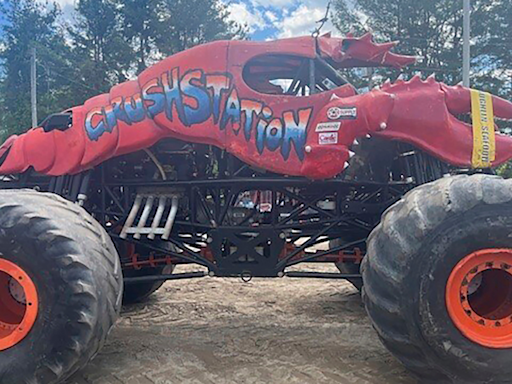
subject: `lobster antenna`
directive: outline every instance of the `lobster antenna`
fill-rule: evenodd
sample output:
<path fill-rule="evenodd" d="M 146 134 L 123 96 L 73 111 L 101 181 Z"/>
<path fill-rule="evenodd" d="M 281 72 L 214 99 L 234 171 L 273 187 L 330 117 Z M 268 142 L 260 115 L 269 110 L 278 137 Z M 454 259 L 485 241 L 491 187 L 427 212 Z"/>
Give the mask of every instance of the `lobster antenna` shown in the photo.
<path fill-rule="evenodd" d="M 329 19 L 329 14 L 332 0 L 330 0 L 327 5 L 326 10 L 325 16 L 320 20 L 317 21 L 317 24 L 321 24 L 313 31 L 312 36 L 316 38 L 320 35 L 321 31 L 325 24 Z"/>

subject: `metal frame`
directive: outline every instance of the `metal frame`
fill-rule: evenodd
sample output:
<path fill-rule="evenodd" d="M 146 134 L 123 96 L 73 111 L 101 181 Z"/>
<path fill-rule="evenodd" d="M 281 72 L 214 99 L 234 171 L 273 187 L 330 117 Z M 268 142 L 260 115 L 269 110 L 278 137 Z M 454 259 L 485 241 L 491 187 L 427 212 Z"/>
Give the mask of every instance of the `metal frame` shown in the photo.
<path fill-rule="evenodd" d="M 97 203 L 89 209 L 107 229 L 114 239 L 120 240 L 119 227 L 127 218 L 138 190 L 157 190 L 169 189 L 187 198 L 187 212 L 178 214 L 173 231 L 169 240 L 174 249 L 165 248 L 160 241 L 128 237 L 125 241 L 159 255 L 150 260 L 126 260 L 125 266 L 156 265 L 163 263 L 196 263 L 207 267 L 211 274 L 219 276 L 279 276 L 289 266 L 308 261 L 361 261 L 354 254 L 360 254 L 369 233 L 379 221 L 381 213 L 411 187 L 409 183 L 399 182 L 393 183 L 359 182 L 336 179 L 320 182 L 315 182 L 301 178 L 265 177 L 238 177 L 229 175 L 241 175 L 247 169 L 245 165 L 231 167 L 227 163 L 224 178 L 180 181 L 176 180 L 115 180 L 109 176 L 107 167 L 102 166 L 99 172 L 100 182 Z M 258 217 L 257 223 L 251 222 L 251 215 L 237 221 L 230 214 L 242 194 L 266 190 L 271 199 L 271 212 L 259 213 L 256 203 L 251 214 Z M 345 240 L 344 244 L 330 249 L 313 252 L 309 249 L 322 243 L 341 238 Z M 317 202 L 331 201 L 335 208 L 330 210 L 320 207 Z M 246 256 L 251 259 L 245 264 L 239 261 L 239 256 Z M 258 247 L 265 248 L 260 255 L 254 250 Z M 301 244 L 295 244 L 301 238 L 308 238 Z M 229 246 L 233 248 L 232 252 L 225 249 Z"/>
<path fill-rule="evenodd" d="M 360 263 L 365 253 L 365 242 L 370 232 L 378 223 L 383 212 L 406 192 L 417 185 L 440 177 L 448 171 L 445 165 L 411 148 L 400 148 L 393 161 L 400 161 L 398 176 L 383 182 L 372 181 L 372 176 L 366 180 L 331 179 L 319 182 L 301 178 L 262 173 L 218 149 L 209 146 L 207 162 L 215 161 L 215 170 L 191 178 L 179 176 L 177 170 L 175 177 L 154 179 L 149 171 L 145 176 L 128 171 L 119 173 L 119 168 L 116 164 L 124 159 L 114 159 L 101 165 L 94 170 L 77 175 L 51 178 L 42 177 L 31 171 L 11 178 L 2 184 L 2 188 L 32 187 L 52 192 L 83 205 L 105 228 L 119 248 L 123 269 L 146 269 L 149 275 L 126 280 L 132 283 L 204 276 L 204 272 L 179 275 L 153 275 L 158 268 L 169 264 L 192 263 L 207 267 L 209 275 L 224 276 L 240 276 L 247 280 L 255 276 L 273 277 L 277 276 L 339 278 L 354 278 L 360 275 L 286 272 L 287 267 L 306 262 Z M 141 230 L 142 237 L 121 232 L 138 196 L 150 196 L 152 192 L 156 195 L 178 196 L 181 201 L 169 238 L 150 237 Z M 205 151 L 191 149 L 159 152 L 155 146 L 157 173 L 162 173 L 162 165 L 158 162 L 171 155 L 179 165 L 192 161 L 191 156 L 204 156 Z M 253 197 L 252 207 L 240 207 L 240 198 L 248 195 Z M 262 195 L 266 196 L 267 211 L 262 210 Z M 384 173 L 394 172 L 391 164 L 384 167 Z M 381 153 L 370 146 L 370 153 Z M 151 215 L 145 218 L 151 223 Z M 137 156 L 132 164 L 141 159 Z"/>

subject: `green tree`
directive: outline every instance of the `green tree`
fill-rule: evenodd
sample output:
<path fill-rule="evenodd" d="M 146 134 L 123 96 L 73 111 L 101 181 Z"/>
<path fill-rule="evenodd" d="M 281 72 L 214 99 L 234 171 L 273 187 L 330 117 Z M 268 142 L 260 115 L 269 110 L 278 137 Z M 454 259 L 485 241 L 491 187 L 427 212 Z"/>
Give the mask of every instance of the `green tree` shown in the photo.
<path fill-rule="evenodd" d="M 0 131 L 0 140 L 12 133 L 20 132 L 30 127 L 30 49 L 36 46 L 38 57 L 38 113 L 41 120 L 48 114 L 58 112 L 74 105 L 79 105 L 89 98 L 109 90 L 113 85 L 132 77 L 163 56 L 172 54 L 195 45 L 218 39 L 243 38 L 247 29 L 229 20 L 227 7 L 219 0 L 76 0 L 74 19 L 67 24 L 63 23 L 58 5 L 32 0 L 0 0 L 2 17 L 6 22 L 0 34 Z"/>
<path fill-rule="evenodd" d="M 162 10 L 159 37 L 156 43 L 160 52 L 165 55 L 169 55 L 189 48 L 193 46 L 215 40 L 226 39 L 238 39 L 245 38 L 247 34 L 247 28 L 229 19 L 229 13 L 225 4 L 219 0 L 164 0 L 164 6 Z"/>
<path fill-rule="evenodd" d="M 512 99 L 512 37 L 510 33 L 512 29 L 512 3 L 508 0 L 494 0 L 490 6 L 490 11 L 488 15 L 485 8 L 479 16 L 479 19 L 473 20 L 473 24 L 480 24 L 484 26 L 483 31 L 475 42 L 475 46 L 477 46 L 479 55 L 476 59 L 474 64 L 478 74 L 475 78 L 475 83 L 477 87 L 487 89 L 508 99 Z"/>
<path fill-rule="evenodd" d="M 120 24 L 120 12 L 113 0 L 79 0 L 76 5 L 75 23 L 69 30 L 72 42 L 73 61 L 77 66 L 77 80 L 88 87 L 81 87 L 79 91 L 80 98 L 83 99 L 109 90 L 112 85 L 125 80 L 130 68 L 131 51 L 128 43 L 123 39 Z"/>
<path fill-rule="evenodd" d="M 1 28 L 0 39 L 0 57 L 2 64 L 0 87 L 0 122 L 1 126 L 0 139 L 4 139 L 11 134 L 21 132 L 31 126 L 30 97 L 30 50 L 35 47 L 41 58 L 38 62 L 38 68 L 41 74 L 38 78 L 38 96 L 40 103 L 39 115 L 43 116 L 50 111 L 60 110 L 66 106 L 66 97 L 62 96 L 61 92 L 52 92 L 48 90 L 63 89 L 63 84 L 59 79 L 51 80 L 44 77 L 44 56 L 47 51 L 55 52 L 62 56 L 66 55 L 67 49 L 62 29 L 57 22 L 60 11 L 56 5 L 44 4 L 30 0 L 5 0 L 0 6 L 5 22 Z"/>
<path fill-rule="evenodd" d="M 383 41 L 400 41 L 399 51 L 420 57 L 418 63 L 402 71 L 407 77 L 419 71 L 427 76 L 435 72 L 440 80 L 453 84 L 461 81 L 463 18 L 462 1 L 444 0 L 335 0 L 333 16 L 334 22 L 338 29 L 345 33 L 352 31 L 359 33 L 374 30 L 377 38 Z M 487 90 L 504 95 L 507 81 L 510 85 L 510 77 L 504 75 L 510 63 L 512 42 L 509 35 L 512 19 L 512 3 L 508 0 L 472 0 L 472 48 L 473 84 Z M 376 73 L 383 75 L 384 81 L 387 76 L 397 78 L 401 71 L 380 70 Z"/>
<path fill-rule="evenodd" d="M 156 47 L 155 43 L 160 35 L 160 15 L 163 9 L 164 4 L 164 0 L 117 0 L 121 17 L 122 33 L 125 40 L 131 45 L 133 52 L 133 60 L 135 62 L 137 73 L 139 73 L 147 67 L 149 62 L 155 54 Z"/>

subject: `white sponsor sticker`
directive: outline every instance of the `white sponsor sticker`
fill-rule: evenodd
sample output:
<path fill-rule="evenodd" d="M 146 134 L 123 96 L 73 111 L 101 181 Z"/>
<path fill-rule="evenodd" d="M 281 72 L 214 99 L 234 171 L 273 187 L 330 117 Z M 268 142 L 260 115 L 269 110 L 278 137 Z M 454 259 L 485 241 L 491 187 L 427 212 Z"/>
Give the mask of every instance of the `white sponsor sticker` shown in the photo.
<path fill-rule="evenodd" d="M 338 133 L 336 132 L 329 132 L 325 133 L 320 133 L 319 136 L 319 143 L 320 145 L 324 145 L 337 144 L 338 142 Z"/>
<path fill-rule="evenodd" d="M 316 132 L 338 132 L 341 126 L 341 122 L 327 122 L 325 123 L 319 123 L 316 127 Z"/>
<path fill-rule="evenodd" d="M 345 119 L 356 119 L 357 117 L 357 108 L 355 107 L 331 107 L 327 112 L 327 117 L 332 120 Z"/>

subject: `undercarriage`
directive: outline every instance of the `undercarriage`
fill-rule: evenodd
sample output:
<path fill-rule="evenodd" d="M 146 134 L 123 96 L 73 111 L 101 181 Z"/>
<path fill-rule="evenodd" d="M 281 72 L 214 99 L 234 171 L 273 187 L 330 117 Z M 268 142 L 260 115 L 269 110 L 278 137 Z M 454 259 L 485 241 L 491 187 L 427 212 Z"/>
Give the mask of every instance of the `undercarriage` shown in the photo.
<path fill-rule="evenodd" d="M 255 277 L 294 277 L 360 279 L 359 266 L 366 252 L 366 238 L 379 222 L 383 212 L 416 185 L 435 180 L 452 171 L 448 166 L 409 146 L 370 139 L 354 143 L 351 165 L 341 177 L 320 182 L 296 177 L 284 177 L 252 168 L 225 152 L 206 145 L 194 145 L 174 140 L 163 141 L 148 150 L 115 158 L 90 171 L 73 176 L 47 177 L 28 172 L 17 177 L 6 177 L 3 184 L 10 188 L 33 188 L 58 194 L 85 207 L 104 227 L 116 244 L 127 284 L 143 283 L 205 276 L 240 277 L 245 280 Z M 346 273 L 288 272 L 286 268 L 304 262 L 333 262 Z M 191 263 L 206 267 L 195 273 L 173 274 L 163 267 Z"/>

